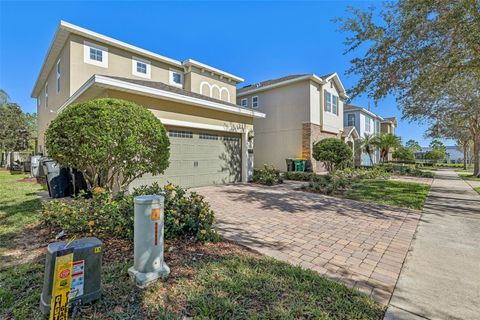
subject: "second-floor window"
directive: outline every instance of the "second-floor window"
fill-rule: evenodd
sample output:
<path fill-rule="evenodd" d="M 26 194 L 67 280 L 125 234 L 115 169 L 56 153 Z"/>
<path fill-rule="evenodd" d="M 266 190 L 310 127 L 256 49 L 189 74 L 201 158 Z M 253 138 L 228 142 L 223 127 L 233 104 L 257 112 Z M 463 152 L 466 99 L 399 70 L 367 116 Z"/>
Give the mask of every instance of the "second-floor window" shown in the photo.
<path fill-rule="evenodd" d="M 84 62 L 90 64 L 106 68 L 108 67 L 108 49 L 105 47 L 98 45 L 85 41 L 84 44 Z"/>
<path fill-rule="evenodd" d="M 248 100 L 247 98 L 243 98 L 242 100 L 241 98 L 241 106 L 246 107 L 248 106 Z"/>
<path fill-rule="evenodd" d="M 183 85 L 183 77 L 182 73 L 179 72 L 174 70 L 170 70 L 170 84 L 178 87 L 182 87 Z"/>
<path fill-rule="evenodd" d="M 371 132 L 371 118 L 367 116 L 365 116 L 365 131 L 367 132 Z"/>
<path fill-rule="evenodd" d="M 380 133 L 380 123 L 379 121 L 375 121 L 375 131 L 376 133 Z"/>
<path fill-rule="evenodd" d="M 355 126 L 355 114 L 347 114 L 347 126 Z"/>
<path fill-rule="evenodd" d="M 150 79 L 151 75 L 151 66 L 150 61 L 134 57 L 132 57 L 132 74 L 136 76 Z"/>
<path fill-rule="evenodd" d="M 258 96 L 254 96 L 253 98 L 252 96 L 252 108 L 257 108 L 258 106 Z"/>
<path fill-rule="evenodd" d="M 335 114 L 338 115 L 338 110 L 339 100 L 338 96 L 336 96 L 325 90 L 324 93 L 325 102 L 324 104 L 324 108 L 326 112 L 330 112 Z"/>
<path fill-rule="evenodd" d="M 60 63 L 60 59 L 57 63 L 56 68 L 56 88 L 58 94 L 60 91 L 60 86 L 61 74 Z"/>

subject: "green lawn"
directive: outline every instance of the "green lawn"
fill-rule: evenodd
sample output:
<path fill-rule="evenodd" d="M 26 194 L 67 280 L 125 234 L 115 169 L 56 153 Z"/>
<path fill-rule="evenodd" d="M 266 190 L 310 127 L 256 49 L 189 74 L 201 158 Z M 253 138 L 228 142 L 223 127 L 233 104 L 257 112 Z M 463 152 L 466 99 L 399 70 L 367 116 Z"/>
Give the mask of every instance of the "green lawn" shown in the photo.
<path fill-rule="evenodd" d="M 417 209 L 422 209 L 430 187 L 429 185 L 417 183 L 386 180 L 362 180 L 353 184 L 351 189 L 347 190 L 344 195 L 346 198 L 373 203 L 387 205 Z"/>
<path fill-rule="evenodd" d="M 187 318 L 212 319 L 383 319 L 384 307 L 362 294 L 339 283 L 323 278 L 316 273 L 259 255 L 233 243 L 225 242 L 202 244 L 179 241 L 167 242 L 166 261 L 171 269 L 171 274 L 166 281 L 160 281 L 144 290 L 137 289 L 130 280 L 127 271 L 132 264 L 132 243 L 124 240 L 116 240 L 105 243 L 102 284 L 104 292 L 101 300 L 81 308 L 77 319 L 174 319 Z M 19 248 L 12 248 L 15 242 L 11 241 L 6 249 L 22 249 L 17 251 L 7 250 L 0 254 L 0 319 L 43 319 L 38 306 L 43 281 L 44 251 L 28 244 Z M 5 243 L 25 229 L 28 239 L 34 239 L 33 244 L 51 241 L 51 234 L 38 228 L 25 228 L 26 224 L 37 221 L 40 202 L 35 199 L 34 192 L 40 189 L 36 184 L 16 181 L 22 176 L 11 176 L 5 172 L 0 172 L 1 181 L 0 192 L 2 202 L 0 232 Z"/>
<path fill-rule="evenodd" d="M 472 181 L 480 181 L 480 178 L 476 177 L 473 176 L 473 172 L 467 172 L 469 173 L 465 174 L 460 173 L 459 175 L 462 179 Z"/>
<path fill-rule="evenodd" d="M 480 194 L 480 187 L 475 187 L 477 188 L 473 188 L 476 192 Z"/>
<path fill-rule="evenodd" d="M 21 174 L 10 174 L 8 171 L 0 170 L 0 254 L 11 245 L 11 240 L 19 234 L 27 224 L 33 223 L 38 221 L 40 202 L 35 193 L 41 189 L 40 185 L 32 182 L 18 182 L 28 176 Z"/>

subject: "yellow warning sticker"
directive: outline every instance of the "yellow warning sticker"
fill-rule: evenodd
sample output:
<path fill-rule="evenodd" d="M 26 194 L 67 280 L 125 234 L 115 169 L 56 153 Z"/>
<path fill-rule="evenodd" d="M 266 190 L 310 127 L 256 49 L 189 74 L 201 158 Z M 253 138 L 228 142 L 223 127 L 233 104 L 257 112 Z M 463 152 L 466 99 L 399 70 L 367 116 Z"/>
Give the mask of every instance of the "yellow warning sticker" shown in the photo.
<path fill-rule="evenodd" d="M 101 251 L 101 247 L 99 246 L 100 247 L 95 247 L 94 249 L 94 253 L 100 253 Z"/>
<path fill-rule="evenodd" d="M 68 319 L 68 306 L 72 272 L 73 255 L 73 251 L 71 252 L 57 257 L 55 263 L 54 276 L 52 290 L 52 296 L 50 304 L 51 307 L 49 320 L 59 320 Z"/>

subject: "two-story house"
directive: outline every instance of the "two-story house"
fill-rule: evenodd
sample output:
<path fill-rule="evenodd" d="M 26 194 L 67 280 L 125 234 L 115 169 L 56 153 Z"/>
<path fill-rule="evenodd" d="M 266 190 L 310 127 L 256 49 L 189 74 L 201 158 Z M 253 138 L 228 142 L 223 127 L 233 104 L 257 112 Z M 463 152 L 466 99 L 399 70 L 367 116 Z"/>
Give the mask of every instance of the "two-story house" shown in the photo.
<path fill-rule="evenodd" d="M 395 134 L 396 118 L 383 118 L 364 108 L 357 106 L 345 104 L 344 109 L 344 127 L 355 127 L 360 138 L 364 138 L 366 133 L 373 136 L 379 135 L 381 133 L 390 133 Z M 357 150 L 355 157 L 355 159 L 357 165 L 369 166 L 380 162 L 380 151 L 376 147 L 372 155 L 373 164 L 369 156 L 364 150 Z"/>
<path fill-rule="evenodd" d="M 73 103 L 102 97 L 119 98 L 135 102 L 149 109 L 167 128 L 171 145 L 170 165 L 163 176 L 157 177 L 146 175 L 134 182 L 133 186 L 158 181 L 162 183 L 168 181 L 187 187 L 230 182 L 247 181 L 252 169 L 249 165 L 252 161 L 251 147 L 253 136 L 253 119 L 266 117 L 262 112 L 236 104 L 236 85 L 244 80 L 240 77 L 191 59 L 181 62 L 97 33 L 65 22 L 61 21 L 45 59 L 31 95 L 37 99 L 38 129 L 38 152 L 49 153 L 44 138 L 45 130 L 58 113 Z"/>
<path fill-rule="evenodd" d="M 278 169 L 286 171 L 286 158 L 303 158 L 311 161 L 313 171 L 324 171 L 323 165 L 312 158 L 312 147 L 315 142 L 328 137 L 342 138 L 343 129 L 343 100 L 348 98 L 338 75 L 334 73 L 323 76 L 312 74 L 291 75 L 246 86 L 237 91 L 237 103 L 244 107 L 267 114 L 266 118 L 254 118 L 255 138 L 254 151 L 255 157 L 254 164 L 257 169 L 265 164 L 273 165 Z M 348 141 L 349 137 L 343 137 Z"/>

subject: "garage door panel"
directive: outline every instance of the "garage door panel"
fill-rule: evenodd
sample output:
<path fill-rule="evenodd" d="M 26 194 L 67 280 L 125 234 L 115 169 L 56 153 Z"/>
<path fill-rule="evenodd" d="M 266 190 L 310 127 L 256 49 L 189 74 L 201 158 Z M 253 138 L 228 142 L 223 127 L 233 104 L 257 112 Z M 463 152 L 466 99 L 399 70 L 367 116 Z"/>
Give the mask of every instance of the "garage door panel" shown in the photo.
<path fill-rule="evenodd" d="M 184 187 L 189 187 L 236 182 L 241 181 L 241 140 L 239 135 L 202 130 L 194 130 L 189 128 L 171 127 L 166 127 L 169 132 L 170 146 L 170 165 L 163 175 L 155 176 L 146 176 L 135 181 L 134 185 L 149 184 L 156 182 L 160 184 L 164 184 L 168 182 L 180 185 Z"/>

